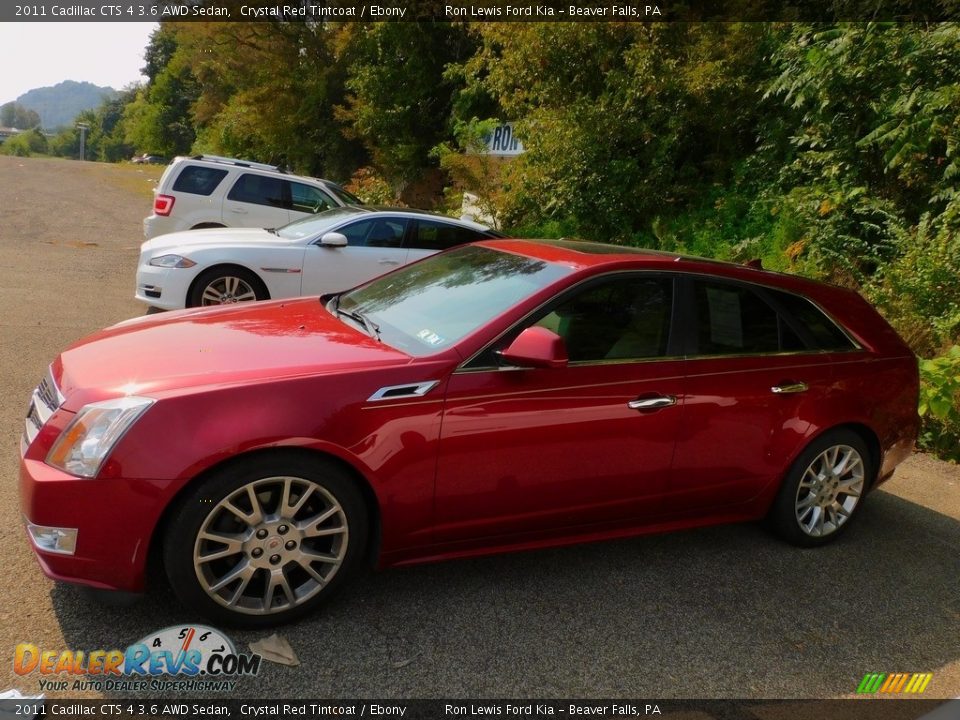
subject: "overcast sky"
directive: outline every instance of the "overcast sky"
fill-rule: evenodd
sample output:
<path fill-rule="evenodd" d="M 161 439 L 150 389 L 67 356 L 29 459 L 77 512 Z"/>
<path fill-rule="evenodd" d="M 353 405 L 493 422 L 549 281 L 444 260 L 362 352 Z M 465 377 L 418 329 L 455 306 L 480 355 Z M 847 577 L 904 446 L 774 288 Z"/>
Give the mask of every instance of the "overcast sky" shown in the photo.
<path fill-rule="evenodd" d="M 131 83 L 141 81 L 140 69 L 143 65 L 143 53 L 155 23 L 140 22 L 132 23 L 0 23 L 0 104 L 11 101 L 30 89 L 54 85 L 64 80 L 87 81 L 99 86 L 110 86 L 118 90 Z"/>

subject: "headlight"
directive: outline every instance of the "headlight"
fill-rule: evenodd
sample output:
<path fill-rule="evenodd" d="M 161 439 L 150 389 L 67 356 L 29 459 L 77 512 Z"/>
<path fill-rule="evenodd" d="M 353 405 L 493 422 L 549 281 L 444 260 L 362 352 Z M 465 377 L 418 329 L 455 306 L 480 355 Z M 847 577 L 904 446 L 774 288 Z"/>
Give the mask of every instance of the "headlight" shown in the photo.
<path fill-rule="evenodd" d="M 153 258 L 149 261 L 149 265 L 167 268 L 187 268 L 195 266 L 196 263 L 188 258 L 174 254 L 167 254 Z"/>
<path fill-rule="evenodd" d="M 46 459 L 47 464 L 81 477 L 93 478 L 97 475 L 102 464 L 121 437 L 155 400 L 147 398 L 128 396 L 84 406 L 55 442 Z"/>

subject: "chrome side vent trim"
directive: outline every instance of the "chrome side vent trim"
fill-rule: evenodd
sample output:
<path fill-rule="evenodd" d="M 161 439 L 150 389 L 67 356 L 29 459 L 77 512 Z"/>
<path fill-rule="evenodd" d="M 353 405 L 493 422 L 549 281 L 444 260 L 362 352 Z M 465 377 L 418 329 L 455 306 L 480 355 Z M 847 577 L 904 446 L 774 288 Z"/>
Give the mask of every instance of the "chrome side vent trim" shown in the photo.
<path fill-rule="evenodd" d="M 382 387 L 374 393 L 368 398 L 368 402 L 410 398 L 417 398 L 422 397 L 439 384 L 438 379 L 424 382 Z"/>

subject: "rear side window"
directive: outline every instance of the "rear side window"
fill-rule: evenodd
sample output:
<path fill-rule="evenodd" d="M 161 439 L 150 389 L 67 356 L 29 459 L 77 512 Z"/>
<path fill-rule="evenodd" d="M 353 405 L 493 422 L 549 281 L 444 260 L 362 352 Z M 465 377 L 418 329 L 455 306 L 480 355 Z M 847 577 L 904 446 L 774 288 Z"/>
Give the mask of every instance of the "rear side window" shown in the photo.
<path fill-rule="evenodd" d="M 848 350 L 856 348 L 847 336 L 836 324 L 811 302 L 804 298 L 787 292 L 768 290 L 777 301 L 805 331 L 818 350 Z"/>
<path fill-rule="evenodd" d="M 227 174 L 227 170 L 221 169 L 189 165 L 181 171 L 173 185 L 172 191 L 181 192 L 205 196 L 210 196 Z"/>
<path fill-rule="evenodd" d="M 263 205 L 278 208 L 287 208 L 288 204 L 284 197 L 285 182 L 279 179 L 248 173 L 240 175 L 228 194 L 228 200 Z"/>
<path fill-rule="evenodd" d="M 484 233 L 450 224 L 441 222 L 418 220 L 416 233 L 409 246 L 414 249 L 437 250 L 445 250 L 455 246 L 483 239 L 487 237 Z"/>
<path fill-rule="evenodd" d="M 780 315 L 755 292 L 742 286 L 704 281 L 697 281 L 695 285 L 697 320 L 697 355 L 756 354 L 795 351 L 807 349 L 806 345 Z"/>

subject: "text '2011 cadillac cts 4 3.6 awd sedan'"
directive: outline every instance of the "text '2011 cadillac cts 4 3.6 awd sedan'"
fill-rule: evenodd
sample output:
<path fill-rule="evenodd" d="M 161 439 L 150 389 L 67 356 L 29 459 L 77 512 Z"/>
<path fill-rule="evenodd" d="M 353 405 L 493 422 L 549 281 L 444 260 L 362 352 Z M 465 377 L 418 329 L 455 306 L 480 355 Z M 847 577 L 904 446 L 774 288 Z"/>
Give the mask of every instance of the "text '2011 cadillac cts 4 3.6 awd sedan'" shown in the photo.
<path fill-rule="evenodd" d="M 20 497 L 31 543 L 46 575 L 103 589 L 141 591 L 156 555 L 183 603 L 224 624 L 259 626 L 291 620 L 314 608 L 368 557 L 381 567 L 767 517 L 782 538 L 804 547 L 825 543 L 849 527 L 870 492 L 911 452 L 917 428 L 918 369 L 913 355 L 887 323 L 854 292 L 764 270 L 589 243 L 493 240 L 454 249 L 412 264 L 343 294 L 185 311 L 127 321 L 77 342 L 58 357 L 32 397 L 22 447 Z"/>

